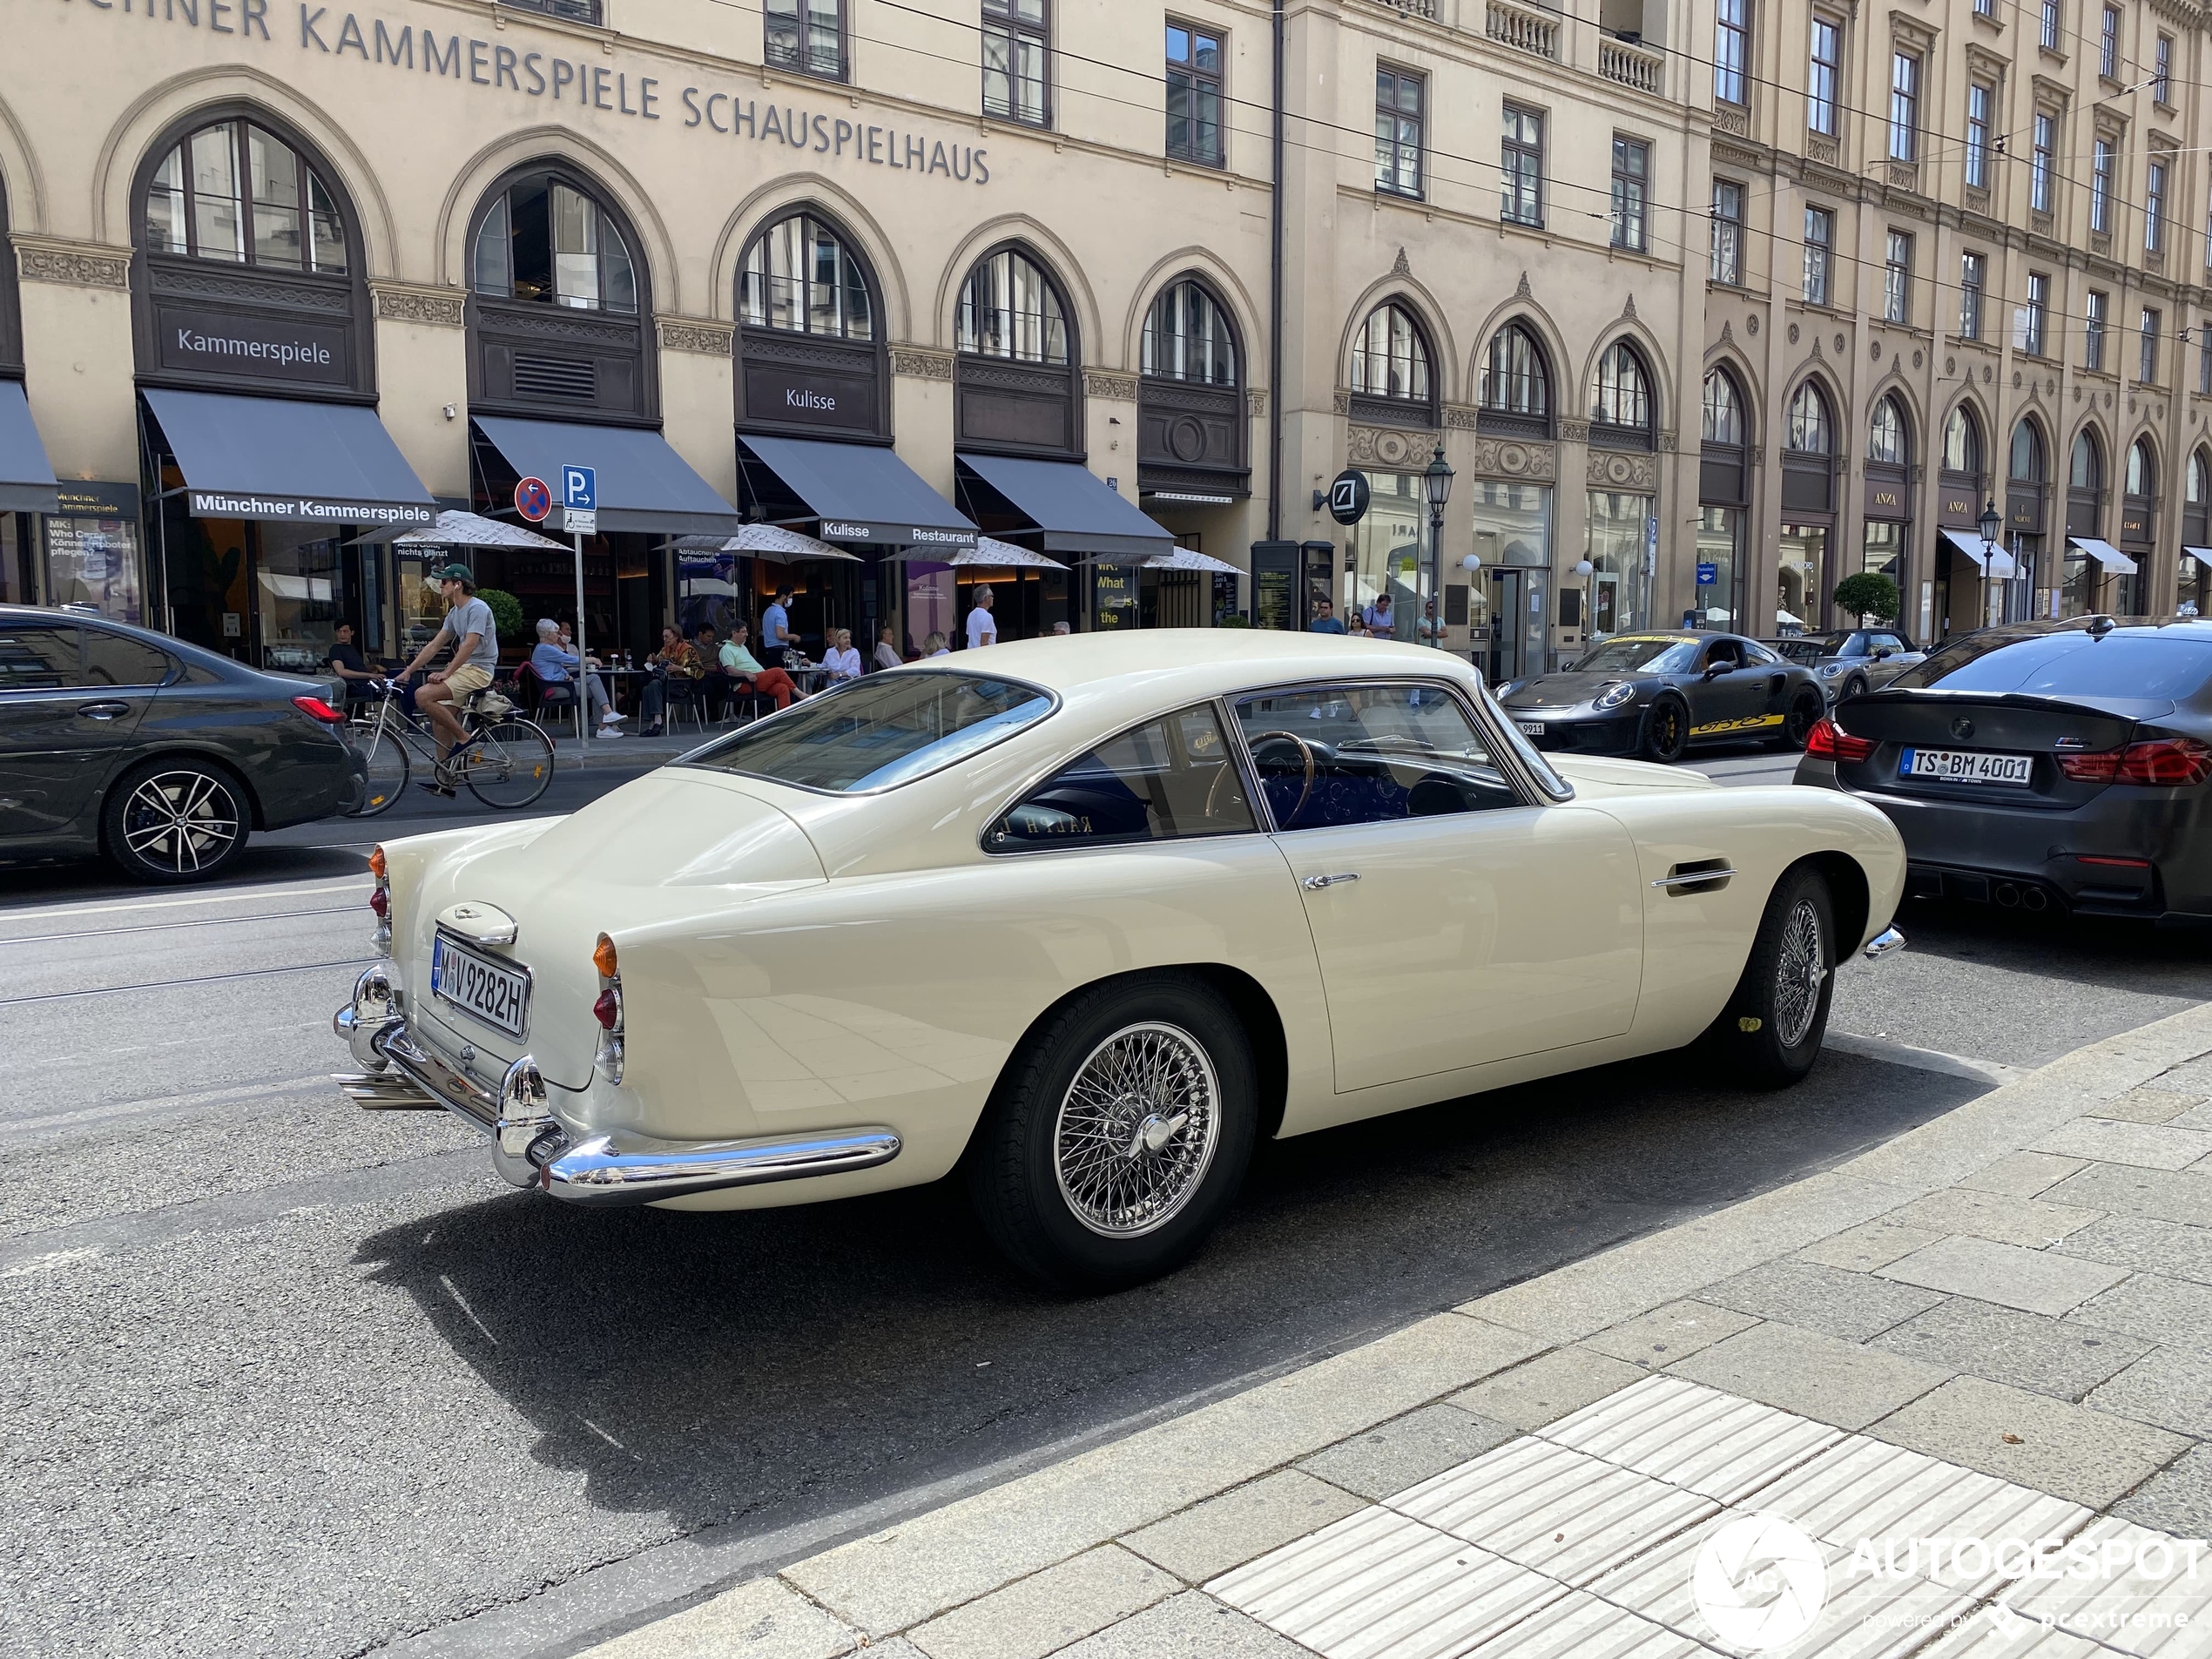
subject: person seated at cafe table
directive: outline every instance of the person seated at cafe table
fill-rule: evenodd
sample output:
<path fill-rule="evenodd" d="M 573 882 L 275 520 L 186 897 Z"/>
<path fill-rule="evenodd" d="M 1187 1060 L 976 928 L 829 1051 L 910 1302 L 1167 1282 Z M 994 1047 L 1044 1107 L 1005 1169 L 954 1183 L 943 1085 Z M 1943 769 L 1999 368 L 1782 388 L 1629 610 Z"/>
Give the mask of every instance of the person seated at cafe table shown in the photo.
<path fill-rule="evenodd" d="M 927 635 L 923 644 L 923 655 L 925 658 L 941 657 L 950 655 L 946 634 L 939 631 L 933 631 Z"/>
<path fill-rule="evenodd" d="M 894 624 L 886 624 L 880 630 L 872 664 L 874 670 L 894 668 L 902 665 L 904 660 L 895 643 L 896 629 Z"/>
<path fill-rule="evenodd" d="M 783 669 L 765 667 L 747 650 L 748 625 L 741 619 L 732 621 L 730 638 L 721 647 L 718 658 L 724 673 L 729 677 L 732 689 L 739 695 L 766 694 L 773 698 L 779 711 L 788 707 L 795 696 L 801 696 L 792 678 Z"/>
<path fill-rule="evenodd" d="M 662 631 L 662 648 L 647 657 L 646 678 L 641 692 L 641 708 L 646 723 L 640 735 L 655 738 L 664 732 L 667 685 L 671 678 L 696 682 L 707 671 L 694 646 L 684 639 L 675 625 L 664 625 Z"/>
<path fill-rule="evenodd" d="M 703 665 L 702 695 L 709 711 L 726 706 L 732 689 L 732 678 L 722 668 L 719 659 L 719 643 L 713 627 L 701 623 L 693 632 L 693 646 Z"/>
<path fill-rule="evenodd" d="M 343 684 L 346 703 L 368 700 L 371 695 L 368 689 L 368 684 L 384 677 L 384 671 L 370 664 L 354 642 L 353 624 L 341 621 L 334 629 L 334 641 L 327 656 L 327 667 Z"/>
<path fill-rule="evenodd" d="M 540 618 L 536 624 L 537 642 L 531 651 L 529 661 L 533 672 L 548 688 L 571 685 L 583 665 L 577 655 L 570 649 L 559 624 L 551 618 Z M 589 715 L 595 720 L 601 738 L 617 738 L 622 735 L 617 727 L 624 718 L 611 710 L 603 682 L 597 672 L 583 672 L 581 677 L 586 697 Z"/>
<path fill-rule="evenodd" d="M 830 637 L 830 649 L 825 652 L 821 665 L 828 671 L 828 678 L 833 684 L 861 678 L 863 671 L 862 662 L 849 630 L 841 628 L 832 631 Z"/>

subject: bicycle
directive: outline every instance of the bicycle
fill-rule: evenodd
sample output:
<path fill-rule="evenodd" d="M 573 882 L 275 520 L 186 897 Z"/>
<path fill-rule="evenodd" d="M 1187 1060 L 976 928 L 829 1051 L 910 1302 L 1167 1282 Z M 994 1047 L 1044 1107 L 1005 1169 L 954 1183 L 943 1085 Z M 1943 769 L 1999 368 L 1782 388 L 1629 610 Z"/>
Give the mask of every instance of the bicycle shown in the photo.
<path fill-rule="evenodd" d="M 555 764 L 553 742 L 537 725 L 518 716 L 504 695 L 488 688 L 467 698 L 460 711 L 466 738 L 447 761 L 448 775 L 465 784 L 477 799 L 496 810 L 518 810 L 536 802 L 551 783 Z M 416 757 L 435 769 L 437 762 L 436 738 L 426 718 L 409 711 L 408 693 L 393 680 L 369 681 L 374 710 L 353 715 L 341 731 L 365 763 L 366 780 L 361 804 L 348 815 L 365 818 L 381 814 L 403 795 Z"/>

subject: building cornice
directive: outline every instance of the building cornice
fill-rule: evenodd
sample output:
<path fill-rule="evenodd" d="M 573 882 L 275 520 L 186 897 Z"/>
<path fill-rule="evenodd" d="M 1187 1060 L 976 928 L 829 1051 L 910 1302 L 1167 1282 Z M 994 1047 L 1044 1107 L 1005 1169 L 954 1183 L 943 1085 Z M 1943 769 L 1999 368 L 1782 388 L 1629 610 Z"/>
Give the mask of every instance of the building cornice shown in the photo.
<path fill-rule="evenodd" d="M 128 291 L 132 251 L 99 243 L 78 241 L 23 232 L 10 233 L 17 255 L 18 273 L 23 280 L 80 287 Z"/>

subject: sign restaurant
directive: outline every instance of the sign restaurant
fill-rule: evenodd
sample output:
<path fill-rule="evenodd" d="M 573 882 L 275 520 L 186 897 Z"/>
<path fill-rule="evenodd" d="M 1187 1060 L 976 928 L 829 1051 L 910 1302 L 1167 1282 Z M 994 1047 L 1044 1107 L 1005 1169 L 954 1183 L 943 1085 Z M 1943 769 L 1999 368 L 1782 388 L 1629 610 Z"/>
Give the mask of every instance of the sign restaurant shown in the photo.
<path fill-rule="evenodd" d="M 682 127 L 843 160 L 984 186 L 991 181 L 986 149 L 921 131 L 870 124 L 692 84 L 671 91 L 664 78 L 622 68 L 412 24 L 393 25 L 383 17 L 301 0 L 59 0 L 59 3 L 141 19 L 235 37 L 246 44 L 290 44 L 304 53 L 347 58 L 387 73 L 422 75 L 461 86 L 509 91 L 563 105 L 648 121 L 677 118 Z"/>

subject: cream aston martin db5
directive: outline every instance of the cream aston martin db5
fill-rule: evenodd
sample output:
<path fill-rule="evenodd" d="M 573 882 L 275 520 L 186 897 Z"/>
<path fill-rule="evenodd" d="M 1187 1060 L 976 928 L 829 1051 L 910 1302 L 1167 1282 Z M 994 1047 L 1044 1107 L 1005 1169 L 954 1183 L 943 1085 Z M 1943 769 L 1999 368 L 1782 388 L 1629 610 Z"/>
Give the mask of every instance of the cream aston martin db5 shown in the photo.
<path fill-rule="evenodd" d="M 1704 1041 L 1746 1079 L 1772 1087 L 1801 1078 L 1820 1049 L 1838 956 L 1891 948 L 1905 853 L 1887 818 L 1847 794 L 1784 787 L 1718 789 L 1696 772 L 1537 753 L 1465 664 L 1424 647 L 1310 635 L 1165 631 L 1013 643 L 872 675 L 717 739 L 569 816 L 396 840 L 371 858 L 381 954 L 335 1020 L 360 1068 L 339 1082 L 364 1108 L 446 1108 L 483 1130 L 503 1176 L 573 1203 L 718 1210 L 815 1202 L 962 1175 L 989 1233 L 1020 1266 L 1071 1288 L 1111 1287 L 1166 1271 L 1196 1250 L 1232 1201 L 1258 1137 L 1291 1135 Z"/>

